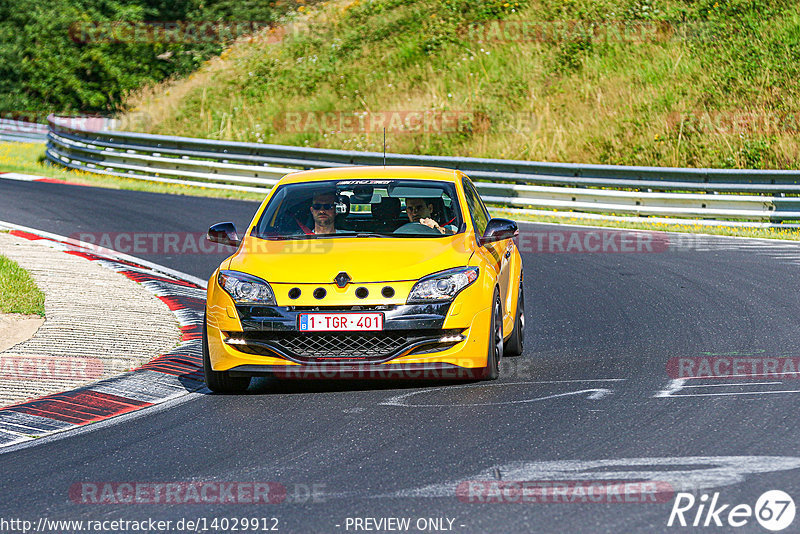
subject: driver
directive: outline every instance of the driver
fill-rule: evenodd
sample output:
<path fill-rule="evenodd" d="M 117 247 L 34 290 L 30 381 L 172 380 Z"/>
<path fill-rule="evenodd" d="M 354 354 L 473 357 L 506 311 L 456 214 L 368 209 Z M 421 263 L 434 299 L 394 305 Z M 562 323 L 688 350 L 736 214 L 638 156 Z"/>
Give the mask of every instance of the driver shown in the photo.
<path fill-rule="evenodd" d="M 442 228 L 431 216 L 433 209 L 433 204 L 427 201 L 423 198 L 406 198 L 406 212 L 411 223 L 419 223 L 437 230 L 443 234 L 454 234 L 456 230 L 451 224 Z"/>
<path fill-rule="evenodd" d="M 336 201 L 336 194 L 329 192 L 323 192 L 314 195 L 310 209 L 314 222 L 313 234 L 329 234 L 338 233 L 335 229 Z"/>

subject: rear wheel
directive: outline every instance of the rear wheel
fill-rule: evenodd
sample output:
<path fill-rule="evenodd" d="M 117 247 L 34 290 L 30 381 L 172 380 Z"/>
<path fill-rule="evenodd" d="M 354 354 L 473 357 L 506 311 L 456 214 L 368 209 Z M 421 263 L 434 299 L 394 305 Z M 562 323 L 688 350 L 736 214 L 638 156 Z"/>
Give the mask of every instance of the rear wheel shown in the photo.
<path fill-rule="evenodd" d="M 493 298 L 492 315 L 490 323 L 489 339 L 489 343 L 486 366 L 483 371 L 482 378 L 486 380 L 496 380 L 499 376 L 499 362 L 503 352 L 502 312 L 501 302 L 499 294 L 496 290 Z"/>
<path fill-rule="evenodd" d="M 202 336 L 203 367 L 205 382 L 210 391 L 217 393 L 243 393 L 249 386 L 251 381 L 251 377 L 231 377 L 228 371 L 214 371 L 211 366 L 208 343 L 206 320 L 204 316 Z"/>
<path fill-rule="evenodd" d="M 504 356 L 517 356 L 523 354 L 524 344 L 524 330 L 525 326 L 524 303 L 524 293 L 522 280 L 520 280 L 516 315 L 512 334 L 505 346 Z"/>

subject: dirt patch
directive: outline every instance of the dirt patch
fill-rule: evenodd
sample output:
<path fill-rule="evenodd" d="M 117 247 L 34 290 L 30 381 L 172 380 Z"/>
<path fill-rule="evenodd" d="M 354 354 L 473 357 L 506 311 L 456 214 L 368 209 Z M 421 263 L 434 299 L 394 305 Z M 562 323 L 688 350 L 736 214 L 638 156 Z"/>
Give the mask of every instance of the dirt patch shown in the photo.
<path fill-rule="evenodd" d="M 0 353 L 18 344 L 31 338 L 44 322 L 45 318 L 35 315 L 13 314 L 0 314 Z"/>

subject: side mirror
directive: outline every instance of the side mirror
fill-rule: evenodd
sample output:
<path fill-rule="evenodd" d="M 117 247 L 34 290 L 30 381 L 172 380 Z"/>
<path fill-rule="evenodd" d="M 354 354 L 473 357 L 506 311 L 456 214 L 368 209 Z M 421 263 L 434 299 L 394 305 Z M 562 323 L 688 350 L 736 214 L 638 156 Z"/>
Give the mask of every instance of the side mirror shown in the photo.
<path fill-rule="evenodd" d="M 481 245 L 503 240 L 507 239 L 511 239 L 517 236 L 519 232 L 517 225 L 514 221 L 506 219 L 496 218 L 492 218 L 488 223 L 484 233 L 480 240 Z"/>
<path fill-rule="evenodd" d="M 232 222 L 225 222 L 221 223 L 218 223 L 210 227 L 207 234 L 207 240 L 217 243 L 234 247 L 238 247 L 241 242 L 239 238 L 235 227 Z"/>

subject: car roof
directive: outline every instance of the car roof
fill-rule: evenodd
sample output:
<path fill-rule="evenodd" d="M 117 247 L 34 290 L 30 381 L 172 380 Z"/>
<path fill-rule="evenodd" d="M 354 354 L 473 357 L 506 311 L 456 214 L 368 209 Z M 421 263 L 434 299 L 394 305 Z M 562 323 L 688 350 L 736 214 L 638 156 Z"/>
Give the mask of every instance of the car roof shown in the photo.
<path fill-rule="evenodd" d="M 364 179 L 421 179 L 450 182 L 454 182 L 461 176 L 460 172 L 455 170 L 431 167 L 413 166 L 352 166 L 310 170 L 291 173 L 280 179 L 279 184 L 298 183 L 329 180 Z"/>

